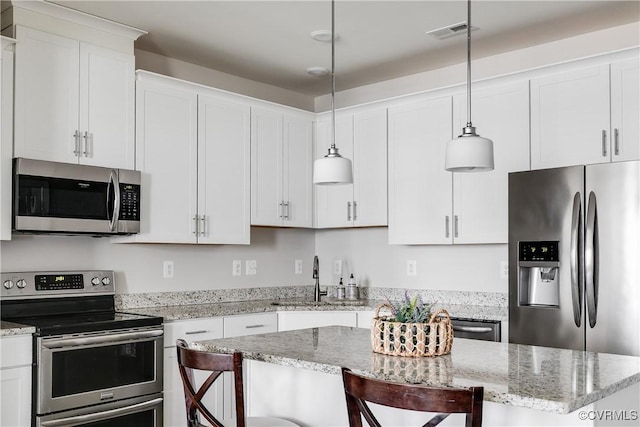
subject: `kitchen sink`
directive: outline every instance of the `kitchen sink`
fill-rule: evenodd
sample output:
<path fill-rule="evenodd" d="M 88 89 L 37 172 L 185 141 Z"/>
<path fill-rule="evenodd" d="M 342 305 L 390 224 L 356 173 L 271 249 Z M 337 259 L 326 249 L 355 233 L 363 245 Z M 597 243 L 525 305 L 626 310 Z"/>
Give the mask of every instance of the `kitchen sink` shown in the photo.
<path fill-rule="evenodd" d="M 362 306 L 366 305 L 366 301 L 362 300 L 349 300 L 329 298 L 323 298 L 320 302 L 316 302 L 311 300 L 299 299 L 291 299 L 275 300 L 271 302 L 271 305 L 276 306 Z"/>

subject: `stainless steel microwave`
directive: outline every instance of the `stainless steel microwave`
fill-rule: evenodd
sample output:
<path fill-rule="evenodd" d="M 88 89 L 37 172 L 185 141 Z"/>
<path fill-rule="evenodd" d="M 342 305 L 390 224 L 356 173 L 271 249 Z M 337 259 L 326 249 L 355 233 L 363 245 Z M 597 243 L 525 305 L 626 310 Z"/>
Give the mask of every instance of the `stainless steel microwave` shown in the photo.
<path fill-rule="evenodd" d="M 141 177 L 138 171 L 44 161 L 21 158 L 15 158 L 13 166 L 13 228 L 14 232 L 33 233 L 79 234 L 98 235 L 119 235 L 140 233 L 140 185 Z"/>

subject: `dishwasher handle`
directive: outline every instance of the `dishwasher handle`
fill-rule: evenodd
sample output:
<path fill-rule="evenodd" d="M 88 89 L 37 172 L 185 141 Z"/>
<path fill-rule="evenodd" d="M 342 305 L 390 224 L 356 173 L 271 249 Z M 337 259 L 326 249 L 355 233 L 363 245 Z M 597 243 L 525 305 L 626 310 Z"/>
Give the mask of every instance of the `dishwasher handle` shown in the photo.
<path fill-rule="evenodd" d="M 490 332 L 493 330 L 491 327 L 469 326 L 458 326 L 454 325 L 453 328 L 454 331 L 466 332 L 477 333 L 485 333 Z"/>

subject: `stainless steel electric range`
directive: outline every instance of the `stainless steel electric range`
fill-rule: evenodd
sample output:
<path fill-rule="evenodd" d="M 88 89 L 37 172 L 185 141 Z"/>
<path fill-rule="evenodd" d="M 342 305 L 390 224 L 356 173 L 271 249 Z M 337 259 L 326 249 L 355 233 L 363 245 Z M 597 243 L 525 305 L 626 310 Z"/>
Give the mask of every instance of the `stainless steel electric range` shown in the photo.
<path fill-rule="evenodd" d="M 1 309 L 2 320 L 35 327 L 33 346 L 33 376 L 32 427 L 64 426 L 123 427 L 162 427 L 163 337 L 162 318 L 119 312 L 115 310 L 115 277 L 113 271 L 50 271 L 42 272 L 0 273 Z"/>

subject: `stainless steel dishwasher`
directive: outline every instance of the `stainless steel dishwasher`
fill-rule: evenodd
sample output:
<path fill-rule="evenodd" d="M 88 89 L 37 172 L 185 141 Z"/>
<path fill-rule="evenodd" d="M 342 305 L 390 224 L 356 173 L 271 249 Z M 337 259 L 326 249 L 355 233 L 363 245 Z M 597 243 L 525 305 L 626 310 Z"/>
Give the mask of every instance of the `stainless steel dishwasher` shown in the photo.
<path fill-rule="evenodd" d="M 455 338 L 463 338 L 501 342 L 501 321 L 468 319 L 458 318 L 451 318 Z"/>

